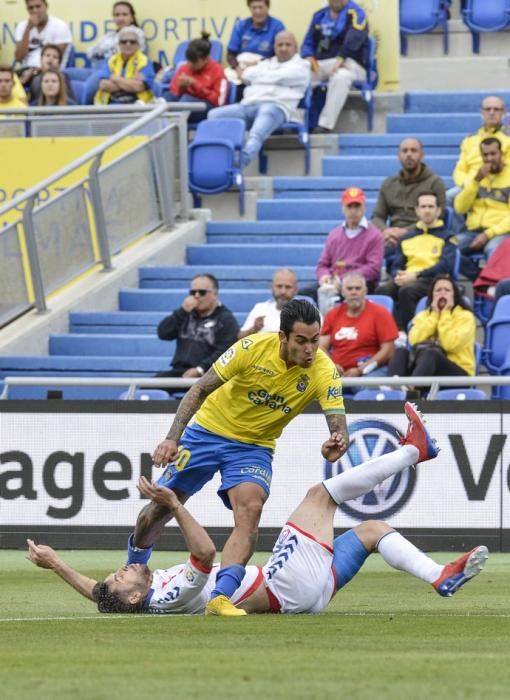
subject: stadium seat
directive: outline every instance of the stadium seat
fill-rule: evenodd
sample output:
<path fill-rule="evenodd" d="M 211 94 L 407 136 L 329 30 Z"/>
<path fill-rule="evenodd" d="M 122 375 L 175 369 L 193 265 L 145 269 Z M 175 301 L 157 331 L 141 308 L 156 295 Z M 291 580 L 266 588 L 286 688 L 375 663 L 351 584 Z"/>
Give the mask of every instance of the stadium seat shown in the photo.
<path fill-rule="evenodd" d="M 286 121 L 283 125 L 276 133 L 277 134 L 287 131 L 295 132 L 301 144 L 304 148 L 305 164 L 305 173 L 308 175 L 310 168 L 311 149 L 309 132 L 310 128 L 310 113 L 312 97 L 312 91 L 309 85 L 298 107 L 303 113 L 303 121 Z M 268 165 L 267 156 L 264 151 L 264 145 L 259 153 L 259 170 L 261 174 L 267 174 Z"/>
<path fill-rule="evenodd" d="M 63 72 L 68 76 L 70 80 L 75 81 L 85 82 L 90 76 L 94 72 L 92 68 L 86 68 L 66 67 Z"/>
<path fill-rule="evenodd" d="M 510 295 L 501 297 L 496 304 L 492 317 L 487 324 L 486 329 L 485 345 L 483 353 L 483 362 L 491 374 L 499 374 L 501 368 L 507 361 L 506 355 L 508 347 L 510 349 Z"/>
<path fill-rule="evenodd" d="M 203 121 L 198 124 L 194 140 L 189 146 L 189 186 L 193 196 L 194 206 L 200 207 L 200 201 L 199 194 L 215 194 L 224 192 L 230 189 L 235 185 L 239 187 L 239 206 L 241 215 L 244 215 L 244 179 L 243 174 L 242 151 L 244 145 L 245 123 L 240 119 L 216 119 Z"/>
<path fill-rule="evenodd" d="M 381 401 L 393 400 L 398 401 L 405 401 L 406 397 L 406 391 L 395 389 L 385 389 L 379 388 L 377 389 L 364 389 L 357 392 L 352 396 L 352 399 L 358 401 L 374 401 L 372 400 Z"/>
<path fill-rule="evenodd" d="M 170 396 L 166 390 L 160 389 L 140 389 L 135 391 L 133 398 L 133 400 L 140 400 L 144 401 L 151 400 L 170 400 Z M 119 400 L 127 400 L 128 396 L 128 392 L 124 391 L 118 396 Z"/>
<path fill-rule="evenodd" d="M 510 25 L 510 0 L 467 0 L 465 6 L 462 10 L 462 17 L 464 22 L 472 34 L 472 49 L 474 53 L 478 54 L 480 50 L 480 33 L 485 32 L 494 32 L 506 30 Z"/>
<path fill-rule="evenodd" d="M 76 100 L 76 105 L 82 105 L 85 95 L 85 82 L 80 81 L 71 79 L 71 83 Z"/>
<path fill-rule="evenodd" d="M 381 305 L 385 307 L 389 312 L 393 314 L 394 310 L 394 302 L 393 298 L 386 295 L 378 294 L 368 294 L 366 298 L 371 301 Z"/>
<path fill-rule="evenodd" d="M 400 0 L 400 31 L 401 55 L 407 55 L 407 35 L 422 34 L 433 31 L 436 27 L 440 26 L 443 31 L 443 46 L 444 54 L 448 54 L 448 8 L 449 0 L 404 0 Z"/>
<path fill-rule="evenodd" d="M 363 99 L 367 106 L 367 118 L 368 130 L 372 131 L 373 127 L 374 111 L 374 92 L 377 86 L 379 77 L 377 62 L 377 42 L 375 37 L 369 37 L 367 50 L 368 54 L 366 63 L 367 67 L 366 72 L 366 79 L 361 81 L 355 80 L 352 87 L 360 91 Z"/>
<path fill-rule="evenodd" d="M 436 400 L 487 400 L 488 398 L 486 394 L 483 390 L 475 388 L 457 388 L 453 389 L 446 389 L 438 391 L 434 398 Z"/>

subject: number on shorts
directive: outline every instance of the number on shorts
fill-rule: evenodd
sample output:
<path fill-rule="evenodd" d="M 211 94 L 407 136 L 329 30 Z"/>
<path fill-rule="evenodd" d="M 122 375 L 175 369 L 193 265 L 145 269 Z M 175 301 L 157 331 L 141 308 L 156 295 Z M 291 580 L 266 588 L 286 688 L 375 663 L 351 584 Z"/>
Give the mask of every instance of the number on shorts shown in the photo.
<path fill-rule="evenodd" d="M 178 449 L 179 453 L 177 458 L 174 463 L 175 469 L 179 471 L 183 470 L 186 466 L 191 456 L 191 452 L 189 450 L 185 449 L 181 446 Z"/>

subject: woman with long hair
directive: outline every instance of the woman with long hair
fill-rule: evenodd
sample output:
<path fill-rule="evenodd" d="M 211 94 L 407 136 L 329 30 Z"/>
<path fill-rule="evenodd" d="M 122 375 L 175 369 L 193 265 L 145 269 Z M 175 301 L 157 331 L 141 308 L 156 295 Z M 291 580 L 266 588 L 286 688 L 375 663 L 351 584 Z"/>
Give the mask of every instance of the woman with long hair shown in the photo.
<path fill-rule="evenodd" d="M 65 78 L 59 70 L 53 69 L 48 69 L 42 73 L 40 85 L 39 106 L 63 106 L 77 104 L 72 100 L 68 96 Z"/>
<path fill-rule="evenodd" d="M 474 353 L 476 328 L 475 316 L 463 298 L 457 284 L 447 275 L 435 277 L 428 293 L 426 309 L 418 313 L 414 318 L 408 336 L 409 348 L 402 347 L 397 349 L 388 366 L 388 376 L 473 376 L 475 372 L 475 357 Z"/>

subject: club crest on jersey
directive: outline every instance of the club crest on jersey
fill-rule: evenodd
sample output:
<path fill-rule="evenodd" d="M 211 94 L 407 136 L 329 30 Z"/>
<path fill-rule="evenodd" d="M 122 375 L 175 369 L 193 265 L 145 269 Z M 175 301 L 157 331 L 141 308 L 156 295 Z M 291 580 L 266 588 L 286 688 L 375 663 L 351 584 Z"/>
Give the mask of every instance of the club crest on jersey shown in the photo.
<path fill-rule="evenodd" d="M 299 379 L 296 385 L 296 389 L 301 393 L 305 392 L 309 383 L 309 379 L 308 375 L 304 374 L 300 375 Z"/>
<path fill-rule="evenodd" d="M 185 576 L 188 582 L 192 583 L 194 582 L 196 577 L 195 574 L 191 568 L 187 567 L 185 572 Z"/>
<path fill-rule="evenodd" d="M 250 348 L 253 343 L 252 339 L 246 338 L 242 340 L 241 343 L 242 348 L 246 350 Z"/>
<path fill-rule="evenodd" d="M 218 361 L 221 366 L 224 367 L 234 358 L 236 352 L 234 347 L 233 346 L 229 348 L 220 356 L 220 357 Z"/>

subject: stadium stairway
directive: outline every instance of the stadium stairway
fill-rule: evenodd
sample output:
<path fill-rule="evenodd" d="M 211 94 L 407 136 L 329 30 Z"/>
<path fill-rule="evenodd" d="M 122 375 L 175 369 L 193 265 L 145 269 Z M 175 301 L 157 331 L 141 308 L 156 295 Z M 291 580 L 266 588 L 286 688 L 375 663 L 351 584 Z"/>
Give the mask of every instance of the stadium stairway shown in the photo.
<path fill-rule="evenodd" d="M 169 365 L 175 344 L 159 340 L 155 332 L 159 321 L 178 306 L 186 295 L 190 277 L 206 270 L 216 275 L 220 283 L 220 298 L 234 313 L 240 325 L 254 304 L 268 298 L 272 274 L 280 267 L 287 266 L 295 270 L 301 287 L 313 282 L 315 266 L 328 232 L 341 220 L 339 193 L 351 184 L 364 188 L 367 194 L 367 211 L 370 216 L 382 180 L 400 169 L 396 154 L 401 139 L 409 134 L 419 137 L 424 144 L 427 164 L 443 178 L 447 188 L 452 184 L 451 176 L 462 137 L 480 127 L 479 106 L 484 93 L 449 94 L 416 92 L 406 95 L 404 114 L 389 114 L 386 134 L 343 134 L 338 137 L 340 156 L 323 156 L 321 177 L 272 177 L 273 197 L 257 200 L 255 221 L 209 221 L 207 227 L 207 244 L 187 246 L 186 266 L 140 267 L 138 289 L 121 289 L 118 295 L 118 310 L 106 312 L 76 311 L 69 315 L 69 333 L 50 334 L 47 356 L 0 356 L 0 381 L 8 375 L 132 377 L 137 376 L 152 376 Z M 66 388 L 62 389 L 64 398 L 116 398 L 122 392 L 117 388 Z M 39 388 L 15 387 L 9 392 L 12 398 L 45 398 L 48 387 Z M 510 93 L 502 93 L 508 99 Z"/>

